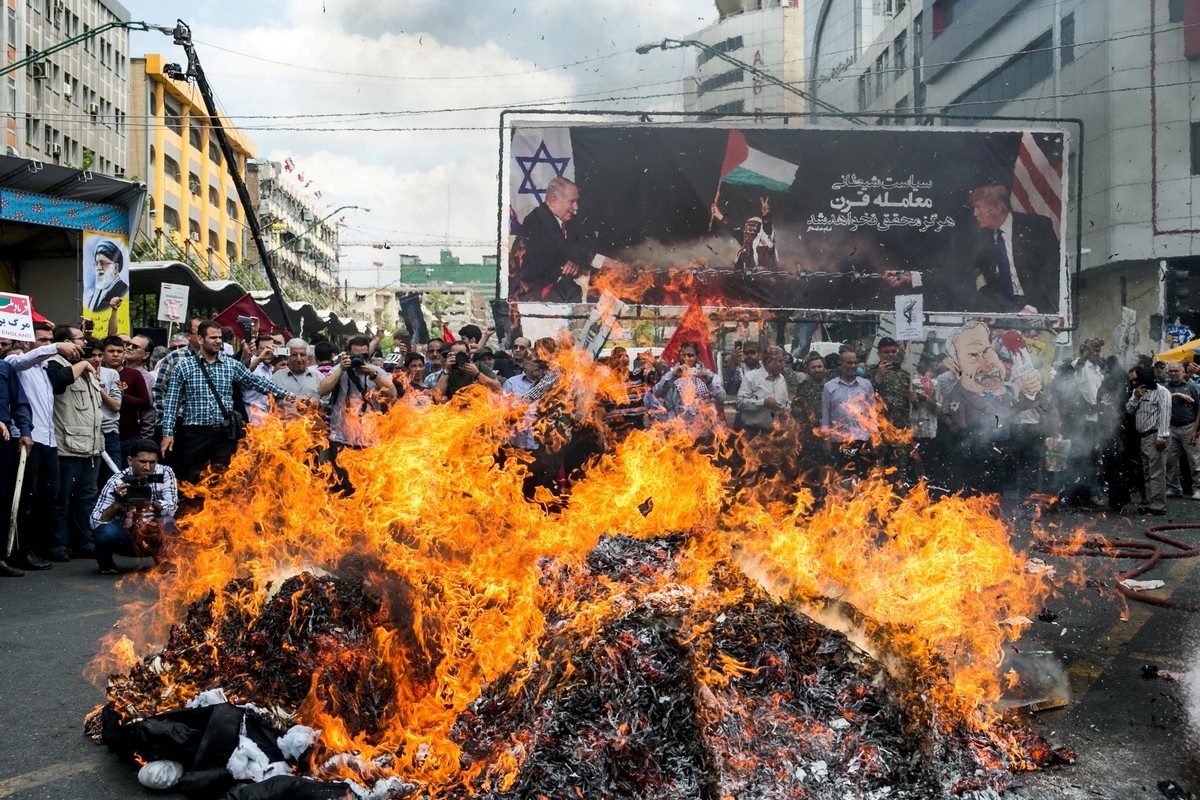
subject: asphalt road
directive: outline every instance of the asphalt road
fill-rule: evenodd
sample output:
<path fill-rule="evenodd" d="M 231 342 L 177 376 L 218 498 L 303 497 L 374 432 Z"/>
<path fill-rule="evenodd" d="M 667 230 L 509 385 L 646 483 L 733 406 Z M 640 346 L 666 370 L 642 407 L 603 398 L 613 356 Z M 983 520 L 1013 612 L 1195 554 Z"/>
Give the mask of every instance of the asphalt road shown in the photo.
<path fill-rule="evenodd" d="M 1048 665 L 1047 672 L 1065 676 L 1070 698 L 1067 707 L 1032 714 L 1032 724 L 1055 744 L 1076 750 L 1079 760 L 1071 767 L 1017 775 L 1017 796 L 1073 800 L 1163 798 L 1157 783 L 1169 779 L 1200 796 L 1200 765 L 1189 724 L 1186 682 L 1142 674 L 1148 665 L 1185 676 L 1197 659 L 1199 614 L 1120 601 L 1108 587 L 1117 570 L 1111 560 L 1047 557 L 1062 592 L 1047 603 L 1045 619 L 1036 620 L 1016 648 L 1022 658 Z M 92 561 L 76 561 L 21 578 L 0 580 L 0 794 L 0 798 L 88 798 L 92 800 L 151 796 L 137 784 L 134 767 L 121 763 L 82 734 L 82 719 L 104 696 L 82 675 L 100 637 L 122 618 L 120 604 L 140 585 L 137 579 L 127 580 L 120 601 L 112 578 L 99 576 Z M 1078 526 L 1119 539 L 1139 540 L 1144 526 L 1167 522 L 1200 524 L 1200 502 L 1171 499 L 1168 518 L 1106 518 L 1089 514 L 1062 513 L 1047 518 L 1067 531 Z M 1200 601 L 1200 558 L 1164 562 L 1142 578 L 1166 581 L 1158 596 Z M 1174 534 L 1193 545 L 1200 545 L 1199 528 Z M 1082 566 L 1084 583 L 1076 586 L 1064 576 Z"/>

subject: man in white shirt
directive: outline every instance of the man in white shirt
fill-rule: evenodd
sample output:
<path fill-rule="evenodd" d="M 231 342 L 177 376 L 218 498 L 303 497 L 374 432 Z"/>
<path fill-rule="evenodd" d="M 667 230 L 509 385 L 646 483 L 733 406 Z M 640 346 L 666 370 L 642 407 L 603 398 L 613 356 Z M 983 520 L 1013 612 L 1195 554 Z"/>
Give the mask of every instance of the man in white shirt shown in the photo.
<path fill-rule="evenodd" d="M 776 346 L 766 348 L 761 366 L 744 373 L 735 402 L 740 413 L 745 436 L 750 438 L 771 430 L 789 414 L 791 405 L 790 395 L 786 380 L 783 376 L 784 356 L 782 349 Z"/>

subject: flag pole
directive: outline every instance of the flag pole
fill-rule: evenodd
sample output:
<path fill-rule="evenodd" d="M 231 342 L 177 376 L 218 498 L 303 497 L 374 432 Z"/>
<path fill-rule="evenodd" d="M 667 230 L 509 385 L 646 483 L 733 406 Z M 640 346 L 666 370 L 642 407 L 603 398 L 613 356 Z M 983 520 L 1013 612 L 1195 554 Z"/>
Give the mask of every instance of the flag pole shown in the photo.
<path fill-rule="evenodd" d="M 715 207 L 719 201 L 723 179 L 722 177 L 718 182 L 713 202 L 713 206 Z M 708 230 L 711 233 L 716 218 L 714 213 L 710 210 L 710 221 Z"/>

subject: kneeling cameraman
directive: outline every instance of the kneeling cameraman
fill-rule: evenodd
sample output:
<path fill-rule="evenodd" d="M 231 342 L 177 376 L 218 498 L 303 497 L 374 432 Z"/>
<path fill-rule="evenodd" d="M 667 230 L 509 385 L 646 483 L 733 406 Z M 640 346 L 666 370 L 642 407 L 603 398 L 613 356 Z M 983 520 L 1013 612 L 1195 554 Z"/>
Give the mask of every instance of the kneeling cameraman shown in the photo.
<path fill-rule="evenodd" d="M 176 536 L 178 532 L 174 518 L 178 505 L 178 493 L 175 475 L 170 467 L 158 464 L 158 447 L 153 441 L 142 439 L 134 443 L 127 458 L 128 467 L 108 480 L 101 492 L 90 519 L 94 532 L 95 554 L 101 575 L 114 575 L 120 573 L 113 560 L 114 553 L 137 558 L 150 556 L 161 564 L 160 550 L 165 536 Z"/>

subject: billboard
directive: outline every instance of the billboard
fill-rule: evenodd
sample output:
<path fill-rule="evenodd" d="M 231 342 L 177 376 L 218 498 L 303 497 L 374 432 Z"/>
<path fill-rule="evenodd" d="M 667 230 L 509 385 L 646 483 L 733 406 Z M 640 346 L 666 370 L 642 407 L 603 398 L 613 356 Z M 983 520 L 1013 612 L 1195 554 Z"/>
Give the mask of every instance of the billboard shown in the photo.
<path fill-rule="evenodd" d="M 508 132 L 505 164 L 508 205 L 507 270 L 501 270 L 502 296 L 524 305 L 592 303 L 605 289 L 627 304 L 684 305 L 696 299 L 709 306 L 896 313 L 898 297 L 919 296 L 923 312 L 986 315 L 1034 314 L 1055 325 L 1069 316 L 1064 242 L 1065 172 L 1068 138 L 1064 131 L 878 127 L 843 129 L 802 126 L 719 127 L 712 125 L 556 125 L 516 122 Z"/>

